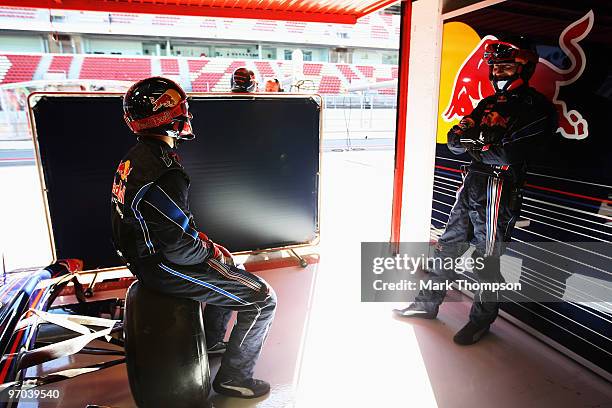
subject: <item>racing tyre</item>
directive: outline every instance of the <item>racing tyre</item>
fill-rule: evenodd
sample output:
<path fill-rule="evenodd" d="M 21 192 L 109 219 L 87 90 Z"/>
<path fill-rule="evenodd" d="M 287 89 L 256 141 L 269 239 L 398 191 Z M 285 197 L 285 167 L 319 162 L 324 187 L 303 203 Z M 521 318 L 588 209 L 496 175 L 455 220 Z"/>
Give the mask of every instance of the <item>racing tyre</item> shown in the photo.
<path fill-rule="evenodd" d="M 126 360 L 130 388 L 136 404 L 142 408 L 157 407 L 172 408 L 193 407 L 211 407 L 207 400 L 210 390 L 210 376 L 200 302 L 172 297 L 144 288 L 140 282 L 136 281 L 129 288 L 126 295 L 124 325 Z"/>

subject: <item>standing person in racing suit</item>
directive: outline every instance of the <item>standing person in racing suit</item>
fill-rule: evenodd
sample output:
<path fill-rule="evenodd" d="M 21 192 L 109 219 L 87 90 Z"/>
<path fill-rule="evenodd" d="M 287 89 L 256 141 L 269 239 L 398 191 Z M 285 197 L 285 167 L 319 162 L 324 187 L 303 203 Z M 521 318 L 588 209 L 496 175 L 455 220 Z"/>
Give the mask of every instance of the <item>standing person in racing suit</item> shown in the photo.
<path fill-rule="evenodd" d="M 455 154 L 469 153 L 473 160 L 468 167 L 444 232 L 436 244 L 434 259 L 459 258 L 468 248 L 471 241 L 475 246 L 474 258 L 482 261 L 480 270 L 474 268 L 479 282 L 504 282 L 500 270 L 500 258 L 510 237 L 520 210 L 527 161 L 557 129 L 557 115 L 552 102 L 527 84 L 538 62 L 538 54 L 525 38 L 521 37 L 513 41 L 496 41 L 486 47 L 483 59 L 489 66 L 489 76 L 496 93 L 481 100 L 474 110 L 449 130 L 447 146 Z M 482 290 L 475 294 L 469 321 L 454 337 L 456 344 L 467 345 L 475 343 L 488 333 L 490 325 L 498 315 L 499 304 L 496 292 Z M 446 290 L 421 290 L 413 303 L 403 310 L 393 310 L 398 316 L 434 319 L 446 294 Z M 456 278 L 458 274 L 444 263 L 436 263 L 431 273 L 433 282 L 447 282 Z"/>
<path fill-rule="evenodd" d="M 186 94 L 179 85 L 166 78 L 152 77 L 137 82 L 125 94 L 123 103 L 126 124 L 138 137 L 138 141 L 120 162 L 114 178 L 111 201 L 113 240 L 120 255 L 145 287 L 174 296 L 206 302 L 204 316 L 208 339 L 223 339 L 230 310 L 238 311 L 237 322 L 233 329 L 217 375 L 213 382 L 213 389 L 218 393 L 241 398 L 254 398 L 268 393 L 270 388 L 267 382 L 253 378 L 254 368 L 274 315 L 276 300 L 275 292 L 263 279 L 236 267 L 228 250 L 213 241 L 202 232 L 198 232 L 189 209 L 188 191 L 190 180 L 181 163 L 176 148 L 177 142 L 193 139 Z"/>

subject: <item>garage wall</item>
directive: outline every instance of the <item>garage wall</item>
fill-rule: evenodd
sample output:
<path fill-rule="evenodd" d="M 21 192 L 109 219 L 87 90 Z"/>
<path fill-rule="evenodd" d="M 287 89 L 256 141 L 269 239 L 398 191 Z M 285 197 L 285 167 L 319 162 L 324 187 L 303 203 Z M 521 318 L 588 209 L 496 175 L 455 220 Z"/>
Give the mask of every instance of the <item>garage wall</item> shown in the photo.
<path fill-rule="evenodd" d="M 428 241 L 430 233 L 431 200 L 433 189 L 433 175 L 436 139 L 437 108 L 441 42 L 442 32 L 440 14 L 440 3 L 436 0 L 414 2 L 412 6 L 412 29 L 411 34 L 408 97 L 408 108 L 406 122 L 406 147 L 402 210 L 401 240 L 417 242 Z"/>

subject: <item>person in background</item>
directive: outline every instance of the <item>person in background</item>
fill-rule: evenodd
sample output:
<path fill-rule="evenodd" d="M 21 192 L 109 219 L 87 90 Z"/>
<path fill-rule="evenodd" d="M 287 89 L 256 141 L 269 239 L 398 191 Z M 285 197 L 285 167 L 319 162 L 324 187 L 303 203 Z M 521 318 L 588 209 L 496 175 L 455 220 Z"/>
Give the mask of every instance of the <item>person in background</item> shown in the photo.
<path fill-rule="evenodd" d="M 265 92 L 283 92 L 279 81 L 275 78 L 272 78 L 265 81 Z"/>
<path fill-rule="evenodd" d="M 254 72 L 250 70 L 245 67 L 240 67 L 235 70 L 232 75 L 231 80 L 231 93 L 251 93 L 257 91 L 257 83 Z"/>

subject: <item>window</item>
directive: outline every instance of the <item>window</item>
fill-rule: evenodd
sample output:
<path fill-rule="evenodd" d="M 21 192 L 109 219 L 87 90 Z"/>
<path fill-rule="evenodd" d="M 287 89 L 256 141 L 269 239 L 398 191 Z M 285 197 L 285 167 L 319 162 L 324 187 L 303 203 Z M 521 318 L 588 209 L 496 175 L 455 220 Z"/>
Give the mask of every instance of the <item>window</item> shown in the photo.
<path fill-rule="evenodd" d="M 384 53 L 382 56 L 382 60 L 383 64 L 388 64 L 397 65 L 398 63 L 398 53 Z"/>

